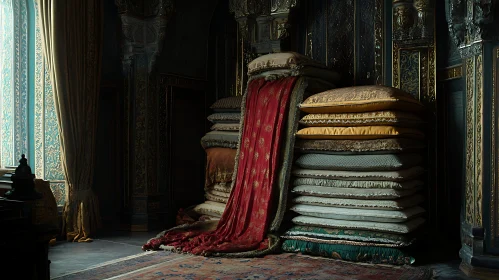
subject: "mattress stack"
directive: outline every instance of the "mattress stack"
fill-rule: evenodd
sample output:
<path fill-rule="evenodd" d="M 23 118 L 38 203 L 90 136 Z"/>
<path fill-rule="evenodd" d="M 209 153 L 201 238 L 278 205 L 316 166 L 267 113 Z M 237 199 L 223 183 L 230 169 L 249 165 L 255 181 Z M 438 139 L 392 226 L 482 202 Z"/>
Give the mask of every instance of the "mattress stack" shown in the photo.
<path fill-rule="evenodd" d="M 344 260 L 396 264 L 410 264 L 415 260 L 407 250 L 414 241 L 419 230 L 425 222 L 425 209 L 420 206 L 424 199 L 420 192 L 423 188 L 421 177 L 424 171 L 422 153 L 425 146 L 423 133 L 420 129 L 423 122 L 420 116 L 424 106 L 409 94 L 395 88 L 379 86 L 362 86 L 330 90 L 309 97 L 299 107 L 306 114 L 299 123 L 304 127 L 297 132 L 296 151 L 291 190 L 293 196 L 290 209 L 295 215 L 291 220 L 291 228 L 284 233 L 283 250 L 340 258 Z"/>
<path fill-rule="evenodd" d="M 202 220 L 216 220 L 220 218 L 223 213 L 231 191 L 232 175 L 233 175 L 240 128 L 241 106 L 242 96 L 238 96 L 219 99 L 210 108 L 215 112 L 207 118 L 212 123 L 211 130 L 201 140 L 201 144 L 205 150 L 207 155 L 205 182 L 205 202 L 193 208 L 194 212 L 200 215 Z"/>

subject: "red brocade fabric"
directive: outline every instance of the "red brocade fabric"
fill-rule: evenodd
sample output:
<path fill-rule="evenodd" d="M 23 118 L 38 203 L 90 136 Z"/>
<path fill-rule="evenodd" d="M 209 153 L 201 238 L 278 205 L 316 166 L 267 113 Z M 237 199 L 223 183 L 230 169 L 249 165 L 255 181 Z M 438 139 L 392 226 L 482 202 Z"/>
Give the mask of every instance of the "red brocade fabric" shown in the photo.
<path fill-rule="evenodd" d="M 268 249 L 267 228 L 270 217 L 272 190 L 278 176 L 279 159 L 284 126 L 289 104 L 289 99 L 297 77 L 288 77 L 283 79 L 268 81 L 261 79 L 252 80 L 248 85 L 248 89 L 244 117 L 244 127 L 240 147 L 236 180 L 225 210 L 218 224 L 217 229 L 211 232 L 189 231 L 180 232 L 176 231 L 169 231 L 164 236 L 152 240 L 143 246 L 143 250 L 157 249 L 162 245 L 171 246 L 186 252 L 205 255 L 212 253 L 229 253 Z"/>

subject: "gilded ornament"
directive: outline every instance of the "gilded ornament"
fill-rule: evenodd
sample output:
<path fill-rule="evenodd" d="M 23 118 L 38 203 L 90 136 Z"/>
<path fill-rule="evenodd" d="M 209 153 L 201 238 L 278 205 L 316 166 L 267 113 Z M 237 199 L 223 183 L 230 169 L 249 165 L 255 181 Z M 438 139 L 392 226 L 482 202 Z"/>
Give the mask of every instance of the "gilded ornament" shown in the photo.
<path fill-rule="evenodd" d="M 384 46 L 384 27 L 383 29 L 384 21 L 384 1 L 380 0 L 375 0 L 375 9 L 374 32 L 374 47 L 375 55 L 374 53 L 375 61 L 375 84 L 382 85 L 384 82 L 383 64 L 384 64 L 383 58 Z"/>
<path fill-rule="evenodd" d="M 439 76 L 438 80 L 441 81 L 451 80 L 454 79 L 461 78 L 463 74 L 462 72 L 463 68 L 461 64 L 460 65 L 454 66 L 446 69 L 439 73 Z"/>
<path fill-rule="evenodd" d="M 474 145 L 475 141 L 474 132 L 474 117 L 475 113 L 474 94 L 475 79 L 474 72 L 474 58 L 470 58 L 466 60 L 466 169 L 465 192 L 465 221 L 469 224 L 474 224 L 474 209 L 475 205 L 474 200 L 474 170 L 475 159 L 474 155 L 475 149 Z"/>
<path fill-rule="evenodd" d="M 495 48 L 496 56 L 493 63 L 493 72 L 492 81 L 493 87 L 492 100 L 491 137 L 491 168 L 492 172 L 491 176 L 492 180 L 490 202 L 491 206 L 491 226 L 490 226 L 492 238 L 496 238 L 499 231 L 499 220 L 498 222 L 499 214 L 499 209 L 497 203 L 499 200 L 497 196 L 499 193 L 498 176 L 497 165 L 498 167 L 497 150 L 497 128 L 498 130 L 497 123 L 497 95 L 499 91 L 497 87 L 497 83 L 499 51 L 499 47 Z"/>
<path fill-rule="evenodd" d="M 483 218 L 482 217 L 482 204 L 483 182 L 483 175 L 482 171 L 483 165 L 483 140 L 482 142 L 483 134 L 482 128 L 483 122 L 482 118 L 483 114 L 483 68 L 482 55 L 476 56 L 476 70 L 475 68 L 476 76 L 475 75 L 476 83 L 476 106 L 475 129 L 476 129 L 475 136 L 475 145 L 476 149 L 475 154 L 475 175 L 476 183 L 475 181 L 476 190 L 475 192 L 476 196 L 475 200 L 476 202 L 475 209 L 476 221 L 475 225 L 481 227 Z"/>

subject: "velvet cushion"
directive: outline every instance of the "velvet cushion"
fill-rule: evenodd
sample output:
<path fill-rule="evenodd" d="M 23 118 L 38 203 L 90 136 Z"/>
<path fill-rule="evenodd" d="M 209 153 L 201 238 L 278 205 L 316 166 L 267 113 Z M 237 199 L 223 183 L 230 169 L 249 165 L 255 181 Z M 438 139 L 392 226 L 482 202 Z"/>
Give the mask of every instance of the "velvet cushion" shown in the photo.
<path fill-rule="evenodd" d="M 239 138 L 239 133 L 230 131 L 209 131 L 206 135 L 202 137 L 201 142 L 202 148 L 206 149 L 214 147 L 222 147 L 236 149 L 238 144 Z"/>
<path fill-rule="evenodd" d="M 393 233 L 398 234 L 406 234 L 411 232 L 417 229 L 425 223 L 425 219 L 421 217 L 416 218 L 405 222 L 397 223 L 376 222 L 358 221 L 337 220 L 333 219 L 311 217 L 302 215 L 294 218 L 292 220 L 293 223 L 298 225 L 341 229 L 364 230 Z"/>
<path fill-rule="evenodd" d="M 320 178 L 342 180 L 365 181 L 379 180 L 382 181 L 393 181 L 400 182 L 415 179 L 421 175 L 424 171 L 423 167 L 417 166 L 406 169 L 393 171 L 339 171 L 323 170 L 301 169 L 295 168 L 292 172 L 295 176 L 299 177 L 314 178 Z"/>
<path fill-rule="evenodd" d="M 391 126 L 358 126 L 354 127 L 307 127 L 299 130 L 296 134 L 297 138 L 308 139 L 326 139 L 339 140 L 343 139 L 348 140 L 376 139 L 385 138 L 403 138 L 424 139 L 425 136 L 423 132 L 417 129 Z"/>
<path fill-rule="evenodd" d="M 222 113 L 218 112 L 220 113 L 215 113 L 208 116 L 208 120 L 213 123 L 232 123 L 239 124 L 240 122 L 241 117 L 241 113 L 236 113 L 232 112 Z"/>
<path fill-rule="evenodd" d="M 412 113 L 396 111 L 377 111 L 373 112 L 349 113 L 325 114 L 307 114 L 300 120 L 300 124 L 313 127 L 321 126 L 325 126 L 329 127 L 333 126 L 367 126 L 382 125 L 406 127 L 415 127 L 420 126 L 423 122 L 420 117 Z"/>
<path fill-rule="evenodd" d="M 231 182 L 234 170 L 235 163 L 235 159 L 237 150 L 228 148 L 210 148 L 205 150 L 207 155 L 207 159 L 205 175 L 205 188 L 215 183 L 222 183 Z"/>
<path fill-rule="evenodd" d="M 299 106 L 301 110 L 308 113 L 354 113 L 387 110 L 412 111 L 416 112 L 424 110 L 423 105 L 410 94 L 397 88 L 375 85 L 369 85 L 367 86 L 358 86 L 334 89 L 319 93 L 309 97 Z"/>
<path fill-rule="evenodd" d="M 239 131 L 240 127 L 240 124 L 238 123 L 215 123 L 212 127 L 211 125 L 211 130 L 222 131 Z"/>
<path fill-rule="evenodd" d="M 205 201 L 204 203 L 197 205 L 193 208 L 193 211 L 200 215 L 208 215 L 214 217 L 221 217 L 225 209 L 226 205 L 222 203 L 218 202 L 210 201 Z"/>
<path fill-rule="evenodd" d="M 300 186 L 304 185 L 315 186 L 327 187 L 340 188 L 355 188 L 382 189 L 392 189 L 399 190 L 419 188 L 424 185 L 423 181 L 417 180 L 411 180 L 402 182 L 388 181 L 366 181 L 344 180 L 339 180 L 320 178 L 294 178 L 293 182 L 293 186 Z"/>
<path fill-rule="evenodd" d="M 324 187 L 320 186 L 302 185 L 293 187 L 291 192 L 295 194 L 310 196 L 323 197 L 339 198 L 362 199 L 395 199 L 411 195 L 416 193 L 421 188 L 414 188 L 403 190 L 398 189 L 376 188 L 359 188 L 355 189 L 349 188 Z"/>
<path fill-rule="evenodd" d="M 372 199 L 368 200 L 364 199 L 352 199 L 332 198 L 308 196 L 298 196 L 292 199 L 292 202 L 296 204 L 313 205 L 317 206 L 332 207 L 348 208 L 355 209 L 368 209 L 391 210 L 400 210 L 416 206 L 424 201 L 424 196 L 417 194 L 413 195 L 394 200 L 380 200 Z"/>
<path fill-rule="evenodd" d="M 306 169 L 336 170 L 359 171 L 383 171 L 404 169 L 415 166 L 421 163 L 422 159 L 421 155 L 417 154 L 401 154 L 361 155 L 338 155 L 316 154 L 304 154 L 296 160 L 295 164 L 300 167 Z"/>
<path fill-rule="evenodd" d="M 418 206 L 408 208 L 401 210 L 388 210 L 366 209 L 354 209 L 335 207 L 329 207 L 299 204 L 292 207 L 289 209 L 301 215 L 313 217 L 333 219 L 339 220 L 356 221 L 384 222 L 391 223 L 398 223 L 406 221 L 422 215 L 425 211 L 424 209 Z"/>
<path fill-rule="evenodd" d="M 241 110 L 242 96 L 232 96 L 230 97 L 222 98 L 218 100 L 210 106 L 210 108 L 216 111 L 226 111 L 224 110 L 231 111 L 239 111 Z"/>
<path fill-rule="evenodd" d="M 293 240 L 289 239 L 284 241 L 282 247 L 283 251 L 307 254 L 311 255 L 320 256 L 347 261 L 362 262 L 366 262 L 378 264 L 385 264 L 398 265 L 413 264 L 416 260 L 407 252 L 397 248 L 391 248 L 375 243 L 367 243 L 340 242 L 322 241 L 318 240 L 314 242 L 306 240 Z M 423 279 L 429 279 L 430 275 L 426 278 L 420 278 Z M 381 275 L 379 279 L 384 279 Z"/>
<path fill-rule="evenodd" d="M 403 138 L 387 138 L 383 139 L 361 140 L 310 140 L 296 139 L 295 148 L 300 151 L 306 153 L 340 154 L 375 154 L 398 153 L 408 153 L 419 152 L 425 148 L 425 144 L 421 141 L 415 139 Z"/>
<path fill-rule="evenodd" d="M 387 243 L 402 246 L 407 246 L 411 244 L 414 239 L 413 236 L 405 234 L 398 234 L 364 230 L 340 229 L 327 228 L 323 227 L 305 226 L 295 225 L 284 233 L 282 237 L 286 239 L 293 239 L 293 237 L 299 237 L 318 238 L 328 240 L 332 240 L 336 239 L 345 240 L 365 242 Z"/>

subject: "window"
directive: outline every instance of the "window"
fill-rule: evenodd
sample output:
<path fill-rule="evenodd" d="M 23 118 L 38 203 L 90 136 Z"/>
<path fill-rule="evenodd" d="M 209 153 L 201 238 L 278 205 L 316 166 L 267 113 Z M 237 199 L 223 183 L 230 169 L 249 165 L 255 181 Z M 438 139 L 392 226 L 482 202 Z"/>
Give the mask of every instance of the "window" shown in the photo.
<path fill-rule="evenodd" d="M 54 105 L 52 87 L 43 57 L 41 36 L 37 22 L 37 0 L 0 0 L 0 64 L 1 77 L 0 82 L 0 167 L 17 166 L 21 154 L 26 154 L 30 165 L 37 177 L 50 181 L 52 190 L 59 206 L 63 205 L 65 197 L 65 183 L 60 160 L 60 149 L 58 128 Z"/>

